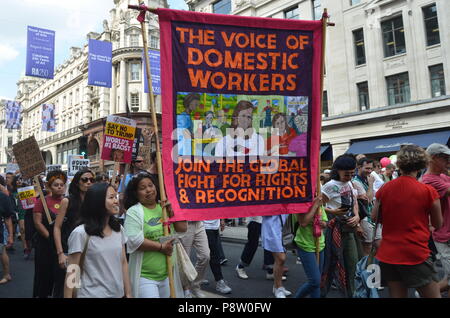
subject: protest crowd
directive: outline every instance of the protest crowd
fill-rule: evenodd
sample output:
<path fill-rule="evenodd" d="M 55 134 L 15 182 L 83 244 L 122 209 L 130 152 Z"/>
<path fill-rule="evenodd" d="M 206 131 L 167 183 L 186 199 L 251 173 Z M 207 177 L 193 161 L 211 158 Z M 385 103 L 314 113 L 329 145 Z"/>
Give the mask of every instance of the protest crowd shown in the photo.
<path fill-rule="evenodd" d="M 321 195 L 316 196 L 308 213 L 247 218 L 248 240 L 236 265 L 236 275 L 243 280 L 251 279 L 246 272 L 246 267 L 250 266 L 261 239 L 268 279 L 273 279 L 273 295 L 278 298 L 326 297 L 331 288 L 338 289 L 344 297 L 365 297 L 364 290 L 389 288 L 390 297 L 407 297 L 409 289 L 415 289 L 417 297 L 439 298 L 449 290 L 450 282 L 450 149 L 445 145 L 433 143 L 426 150 L 414 145 L 403 146 L 392 161 L 370 159 L 364 155 L 345 154 L 337 157 L 332 166 L 321 174 Z M 130 172 L 113 183 L 108 176 L 85 168 L 77 172 L 69 184 L 66 172 L 54 170 L 39 178 L 51 219 L 49 223 L 39 196 L 26 200 L 21 200 L 18 193 L 22 188 L 37 185 L 21 176 L 20 170 L 0 177 L 0 208 L 2 219 L 0 248 L 3 274 L 0 284 L 7 284 L 14 276 L 14 268 L 9 267 L 8 254 L 16 237 L 22 242 L 24 259 L 29 260 L 33 248 L 35 268 L 32 296 L 37 298 L 106 297 L 166 298 L 170 296 L 169 279 L 166 255 L 172 259 L 176 297 L 203 298 L 201 286 L 209 266 L 215 278 L 217 292 L 232 295 L 232 288 L 223 278 L 221 267 L 225 260 L 219 232 L 235 220 L 177 221 L 170 224 L 170 232 L 181 236 L 160 241 L 163 236 L 162 208 L 169 210 L 169 217 L 174 215 L 169 201 L 161 202 L 158 179 L 154 162 L 145 170 L 143 157 L 137 156 L 132 163 Z M 284 264 L 288 250 L 294 250 L 307 277 L 307 282 L 300 283 L 297 290 L 289 291 L 283 287 L 287 269 Z M 369 257 L 381 268 L 381 285 L 374 287 L 362 287 L 358 272 Z M 285 222 L 294 222 L 294 248 L 283 244 Z M 191 250 L 195 250 L 196 258 L 194 277 L 183 263 L 190 263 Z M 75 264 L 81 268 L 81 285 L 74 283 L 73 269 Z M 446 275 L 440 278 L 435 268 L 438 262 Z"/>
<path fill-rule="evenodd" d="M 326 127 L 354 125 L 334 150 L 339 155 L 347 140 L 352 146 L 321 169 L 322 157 L 333 144 L 322 145 L 322 118 L 328 116 L 328 100 L 324 84 L 327 27 L 335 26 L 324 7 L 321 19 L 305 20 L 237 16 L 146 7 L 145 2 L 114 1 L 111 30 L 106 19 L 103 34 L 88 33 L 89 43 L 80 52 L 80 65 L 56 83 L 54 67 L 55 31 L 28 26 L 26 75 L 55 81 L 35 96 L 25 80 L 16 101 L 5 101 L 6 130 L 21 129 L 20 140 L 7 139 L 14 156 L 8 156 L 6 174 L 0 177 L 0 250 L 2 266 L 0 288 L 8 288 L 19 274 L 10 264 L 9 254 L 20 245 L 24 262 L 35 262 L 31 298 L 205 298 L 206 274 L 211 270 L 217 294 L 232 296 L 239 287 L 227 282 L 221 265 L 232 262 L 233 274 L 243 284 L 255 279 L 250 269 L 258 250 L 263 251 L 263 269 L 270 286 L 269 294 L 276 298 L 328 298 L 332 288 L 345 298 L 409 297 L 432 298 L 450 297 L 450 150 L 448 146 L 448 121 L 442 120 L 436 125 L 440 137 L 411 139 L 374 146 L 375 152 L 358 147 L 357 126 L 379 110 L 368 108 L 368 81 L 357 83 L 362 118 L 353 112 Z M 382 119 L 403 114 L 396 110 L 413 101 L 411 113 L 435 114 L 427 98 L 425 107 L 409 97 L 423 94 L 409 93 L 408 73 L 386 75 L 389 109 L 377 100 Z M 220 237 L 226 226 L 247 226 L 247 238 L 238 259 L 231 259 Z M 438 97 L 435 110 L 445 110 L 443 64 L 429 67 L 434 97 Z M 381 22 L 384 38 L 405 32 L 394 19 Z M 386 43 L 384 59 L 405 52 L 400 40 Z M 303 271 L 307 280 L 295 282 L 295 289 L 290 289 L 293 271 Z M 68 107 L 73 107 L 70 117 L 56 128 L 56 114 L 69 114 Z M 82 90 L 67 95 L 58 95 L 75 82 Z M 294 269 L 287 267 L 289 254 L 294 253 L 299 266 Z M 55 149 L 58 165 L 45 165 L 55 160 L 41 153 Z M 381 130 L 378 125 L 362 137 L 370 139 Z M 439 30 L 435 13 L 427 21 L 436 21 L 429 34 Z M 408 121 L 382 123 L 396 129 Z M 436 13 L 436 5 L 427 5 L 422 12 Z M 411 138 L 412 124 L 399 135 Z M 42 134 L 37 134 L 39 111 L 42 116 Z M 22 116 L 34 129 L 21 128 Z M 72 47 L 71 60 L 78 59 L 78 48 Z M 364 40 L 357 40 L 353 30 L 356 45 L 364 51 Z M 364 19 L 380 9 L 364 10 Z M 376 157 L 380 148 L 392 157 Z M 62 143 L 62 138 L 75 138 L 81 129 L 82 136 Z M 143 52 L 137 32 L 140 23 Z M 328 134 L 339 139 L 339 134 L 329 129 Z M 327 68 L 340 82 L 342 76 Z M 247 7 L 244 0 L 232 7 Z M 148 42 L 159 49 L 148 51 Z M 417 129 L 425 136 L 426 125 Z M 128 41 L 132 49 L 122 47 Z M 393 44 L 397 52 L 389 53 Z"/>

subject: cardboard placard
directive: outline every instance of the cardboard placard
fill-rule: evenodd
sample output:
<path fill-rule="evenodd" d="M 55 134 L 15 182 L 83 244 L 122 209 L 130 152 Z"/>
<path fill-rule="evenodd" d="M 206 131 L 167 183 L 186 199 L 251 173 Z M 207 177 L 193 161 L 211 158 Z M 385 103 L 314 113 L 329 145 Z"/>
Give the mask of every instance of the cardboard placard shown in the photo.
<path fill-rule="evenodd" d="M 41 152 L 34 136 L 28 138 L 13 145 L 13 152 L 22 174 L 26 178 L 32 178 L 37 175 L 41 173 L 46 171 L 46 166 L 42 156 Z"/>

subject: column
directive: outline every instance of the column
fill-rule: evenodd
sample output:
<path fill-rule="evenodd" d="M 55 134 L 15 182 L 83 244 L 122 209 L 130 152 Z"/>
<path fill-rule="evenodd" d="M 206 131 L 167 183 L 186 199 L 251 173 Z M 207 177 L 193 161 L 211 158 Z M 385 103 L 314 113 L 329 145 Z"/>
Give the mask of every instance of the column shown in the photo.
<path fill-rule="evenodd" d="M 90 106 L 90 89 L 88 85 L 87 84 L 87 79 L 86 79 L 82 89 L 82 101 L 81 105 L 82 109 L 82 114 L 83 118 L 82 120 L 83 124 L 87 124 L 91 121 L 92 111 L 91 107 Z M 62 123 L 62 113 L 60 113 L 59 116 L 60 123 Z"/>
<path fill-rule="evenodd" d="M 102 118 L 107 116 L 109 112 L 110 104 L 109 106 L 110 100 L 109 102 L 110 94 L 110 89 L 108 88 L 101 87 L 99 91 L 100 96 L 99 97 L 99 117 Z"/>
<path fill-rule="evenodd" d="M 109 114 L 111 115 L 116 113 L 116 109 L 117 93 L 116 73 L 116 67 L 113 63 L 112 68 L 112 87 L 110 91 L 110 95 Z"/>
<path fill-rule="evenodd" d="M 127 90 L 127 72 L 126 61 L 127 60 L 123 59 L 120 62 L 120 90 L 119 94 L 120 98 L 119 103 L 119 112 L 121 113 L 125 113 L 126 111 Z"/>
<path fill-rule="evenodd" d="M 143 70 L 142 73 L 142 83 L 141 96 L 140 111 L 144 112 L 148 112 L 149 110 L 149 98 L 150 94 L 146 93 L 145 92 L 146 87 L 144 78 L 145 74 Z M 142 63 L 143 67 L 145 67 L 145 63 L 143 60 Z M 143 69 L 144 71 L 144 68 Z"/>

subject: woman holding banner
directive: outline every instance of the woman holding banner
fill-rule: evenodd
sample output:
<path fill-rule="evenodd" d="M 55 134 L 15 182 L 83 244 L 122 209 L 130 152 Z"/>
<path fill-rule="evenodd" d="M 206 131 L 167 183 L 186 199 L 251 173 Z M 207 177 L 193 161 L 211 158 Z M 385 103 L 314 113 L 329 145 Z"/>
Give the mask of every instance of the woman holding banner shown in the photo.
<path fill-rule="evenodd" d="M 46 298 L 52 295 L 54 286 L 55 276 L 63 275 L 63 272 L 57 267 L 56 254 L 52 244 L 53 232 L 50 225 L 44 215 L 45 211 L 41 200 L 38 200 L 33 210 L 33 218 L 36 229 L 38 233 L 37 237 L 35 255 L 35 269 L 33 297 Z M 60 210 L 61 204 L 65 191 L 65 186 L 67 181 L 67 177 L 65 173 L 59 170 L 48 172 L 46 179 L 47 179 L 47 189 L 51 192 L 44 198 L 50 214 L 53 221 Z"/>
<path fill-rule="evenodd" d="M 69 187 L 69 198 L 64 198 L 61 202 L 61 206 L 59 214 L 56 217 L 53 231 L 54 237 L 54 242 L 58 259 L 58 266 L 65 272 L 67 264 L 68 243 L 68 239 L 71 233 L 75 228 L 80 215 L 81 204 L 84 200 L 85 195 L 88 189 L 93 185 L 95 181 L 93 172 L 87 169 L 83 169 L 76 173 Z M 54 296 L 57 298 L 63 298 L 64 282 L 65 274 L 57 276 L 61 279 L 55 280 L 55 285 L 60 294 Z"/>
<path fill-rule="evenodd" d="M 328 219 L 325 211 L 322 206 L 322 197 L 318 195 L 313 202 L 313 204 L 307 213 L 301 214 L 297 214 L 299 226 L 294 240 L 297 246 L 297 254 L 300 258 L 304 268 L 305 274 L 307 275 L 308 281 L 300 287 L 295 294 L 295 298 L 303 298 L 309 295 L 312 298 L 320 298 L 320 287 L 321 277 L 324 261 L 324 255 L 325 241 L 323 233 L 320 233 L 319 244 L 320 249 L 319 260 L 319 264 L 317 264 L 316 255 L 316 242 L 314 234 L 317 229 L 321 231 L 326 227 Z M 318 228 L 315 228 L 317 222 Z"/>
<path fill-rule="evenodd" d="M 125 220 L 125 231 L 129 239 L 127 246 L 130 257 L 130 276 L 133 295 L 136 298 L 168 298 L 170 294 L 168 274 L 167 269 L 166 256 L 171 256 L 174 251 L 173 238 L 162 243 L 160 240 L 163 236 L 162 208 L 159 202 L 159 191 L 157 179 L 145 172 L 141 172 L 133 177 L 126 188 L 125 194 L 124 205 L 127 210 L 127 216 Z M 171 227 L 171 233 L 178 232 L 186 232 L 187 228 L 187 221 L 176 221 Z M 181 282 L 175 280 L 177 297 L 184 297 L 181 286 Z"/>
<path fill-rule="evenodd" d="M 125 249 L 125 244 L 127 240 L 124 230 L 115 216 L 120 213 L 119 203 L 115 189 L 110 184 L 100 183 L 92 186 L 88 189 L 81 207 L 80 225 L 73 230 L 68 241 L 68 266 L 64 294 L 64 298 L 131 298 L 131 291 Z M 74 294 L 74 289 L 77 285 L 81 287 Z"/>

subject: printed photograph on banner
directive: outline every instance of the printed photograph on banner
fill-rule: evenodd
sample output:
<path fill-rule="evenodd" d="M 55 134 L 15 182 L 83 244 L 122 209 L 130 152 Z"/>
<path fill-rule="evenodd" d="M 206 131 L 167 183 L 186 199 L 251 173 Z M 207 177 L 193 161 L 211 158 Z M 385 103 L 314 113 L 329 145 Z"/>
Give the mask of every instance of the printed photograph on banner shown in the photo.
<path fill-rule="evenodd" d="M 2 100 L 1 103 L 5 108 L 5 114 L 6 128 L 9 129 L 21 129 L 21 125 L 22 119 L 21 115 L 22 109 L 20 102 L 7 100 Z"/>
<path fill-rule="evenodd" d="M 109 115 L 107 119 L 105 127 L 103 147 L 102 150 L 101 159 L 110 161 L 126 163 L 131 163 L 132 157 L 134 138 L 135 140 L 136 121 L 122 117 Z"/>
<path fill-rule="evenodd" d="M 55 104 L 43 104 L 42 107 L 42 131 L 53 132 L 57 131 L 56 130 L 55 108 Z"/>
<path fill-rule="evenodd" d="M 308 96 L 250 95 L 238 95 L 178 92 L 177 96 L 176 109 L 177 118 L 176 120 L 178 136 L 178 154 L 182 156 L 191 155 L 205 157 L 215 156 L 221 157 L 257 155 L 264 156 L 280 156 L 303 157 L 307 155 L 308 109 Z M 247 138 L 234 138 L 234 132 L 240 128 L 244 132 L 250 129 L 254 131 Z"/>

